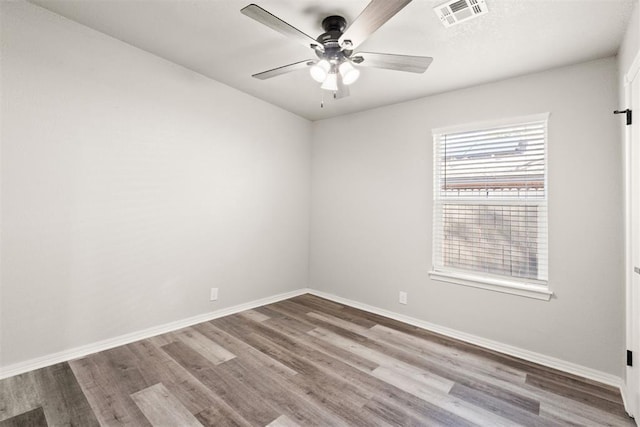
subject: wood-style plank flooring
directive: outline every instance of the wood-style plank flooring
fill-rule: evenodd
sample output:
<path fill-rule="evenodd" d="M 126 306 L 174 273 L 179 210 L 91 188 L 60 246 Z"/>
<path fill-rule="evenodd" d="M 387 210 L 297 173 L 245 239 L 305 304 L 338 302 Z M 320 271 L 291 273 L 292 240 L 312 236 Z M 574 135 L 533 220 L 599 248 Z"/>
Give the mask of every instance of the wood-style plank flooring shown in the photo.
<path fill-rule="evenodd" d="M 102 425 L 161 426 L 476 426 L 636 425 L 626 416 L 618 390 L 611 387 L 470 345 L 390 319 L 309 295 L 305 295 L 236 314 L 0 381 L 0 426 L 89 426 Z"/>

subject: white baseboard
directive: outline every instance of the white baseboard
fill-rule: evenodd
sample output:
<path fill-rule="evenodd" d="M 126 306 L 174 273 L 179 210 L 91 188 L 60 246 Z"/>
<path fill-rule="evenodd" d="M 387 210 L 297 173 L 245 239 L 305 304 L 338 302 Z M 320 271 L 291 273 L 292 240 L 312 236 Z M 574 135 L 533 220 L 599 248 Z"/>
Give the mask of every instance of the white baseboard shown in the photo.
<path fill-rule="evenodd" d="M 297 290 L 260 299 L 169 323 L 105 340 L 18 363 L 0 368 L 0 379 L 9 377 L 33 370 L 82 357 L 87 355 L 151 337 L 200 323 L 308 293 L 333 301 L 410 324 L 430 331 L 542 365 L 586 378 L 619 388 L 624 398 L 623 381 L 620 377 L 545 355 L 445 327 L 334 295 L 308 288 L 302 288 Z"/>
<path fill-rule="evenodd" d="M 157 326 L 86 345 L 6 366 L 0 368 L 0 379 L 6 378 L 33 370 L 76 359 L 90 354 L 120 346 L 151 337 L 222 317 L 304 294 L 309 293 L 309 289 L 304 288 L 268 297 L 226 308 Z"/>
<path fill-rule="evenodd" d="M 409 324 L 446 336 L 493 350 L 528 361 L 576 375 L 618 388 L 622 389 L 623 381 L 620 377 L 580 365 L 524 349 L 488 339 L 407 316 L 331 294 L 311 289 L 308 293 L 342 304 L 387 317 Z"/>

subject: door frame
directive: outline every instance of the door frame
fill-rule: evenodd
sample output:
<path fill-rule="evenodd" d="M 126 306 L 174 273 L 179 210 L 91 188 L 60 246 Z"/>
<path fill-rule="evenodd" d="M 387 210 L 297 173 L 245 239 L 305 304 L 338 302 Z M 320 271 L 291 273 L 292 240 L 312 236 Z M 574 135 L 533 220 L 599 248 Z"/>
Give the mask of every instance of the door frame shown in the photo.
<path fill-rule="evenodd" d="M 633 358 L 633 367 L 625 366 L 624 386 L 621 391 L 627 412 L 636 419 L 640 419 L 640 355 L 640 300 L 640 289 L 634 290 L 634 261 L 632 257 L 632 238 L 631 234 L 632 214 L 632 198 L 640 198 L 640 194 L 632 194 L 631 182 L 632 178 L 632 154 L 631 149 L 634 138 L 640 140 L 640 136 L 632 134 L 632 126 L 624 126 L 624 159 L 625 235 L 625 319 L 626 332 L 625 341 L 627 349 L 634 351 Z M 640 119 L 640 105 L 633 105 L 632 88 L 635 79 L 640 79 L 640 52 L 639 51 L 624 77 L 624 92 L 626 108 L 636 109 L 636 121 Z M 640 85 L 640 80 L 635 83 Z M 640 145 L 635 148 L 640 149 Z"/>

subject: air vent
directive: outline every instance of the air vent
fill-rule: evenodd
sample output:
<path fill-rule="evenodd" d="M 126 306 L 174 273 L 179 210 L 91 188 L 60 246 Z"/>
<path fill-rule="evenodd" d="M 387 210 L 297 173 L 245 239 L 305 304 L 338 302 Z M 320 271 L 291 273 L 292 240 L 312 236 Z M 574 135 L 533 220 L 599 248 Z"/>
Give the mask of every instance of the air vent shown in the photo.
<path fill-rule="evenodd" d="M 488 9 L 485 0 L 453 0 L 435 7 L 434 10 L 445 27 L 449 27 L 460 23 L 487 13 Z"/>

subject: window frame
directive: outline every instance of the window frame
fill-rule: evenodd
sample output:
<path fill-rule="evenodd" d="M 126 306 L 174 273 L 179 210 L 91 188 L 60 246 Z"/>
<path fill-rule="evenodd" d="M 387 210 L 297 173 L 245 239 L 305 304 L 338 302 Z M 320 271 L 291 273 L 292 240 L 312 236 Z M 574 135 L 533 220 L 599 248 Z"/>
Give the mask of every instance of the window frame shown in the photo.
<path fill-rule="evenodd" d="M 549 194 L 548 190 L 548 167 L 549 163 L 548 150 L 549 131 L 548 130 L 550 113 L 546 113 L 521 116 L 490 121 L 477 122 L 431 129 L 434 157 L 433 162 L 434 168 L 432 176 L 434 185 L 433 184 L 432 251 L 432 267 L 429 273 L 430 278 L 437 281 L 472 287 L 547 301 L 551 299 L 553 293 L 549 287 L 548 271 L 549 251 L 548 226 L 549 222 L 548 209 Z M 546 280 L 532 279 L 495 275 L 489 273 L 468 271 L 454 268 L 437 267 L 436 236 L 436 228 L 440 222 L 436 218 L 436 211 L 439 204 L 439 196 L 436 188 L 439 177 L 438 139 L 441 135 L 461 132 L 480 131 L 507 126 L 514 126 L 530 122 L 545 122 L 544 147 L 544 190 L 545 197 L 539 202 L 547 207 L 546 218 L 546 243 L 547 247 L 545 268 L 546 268 Z"/>

